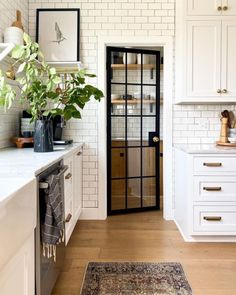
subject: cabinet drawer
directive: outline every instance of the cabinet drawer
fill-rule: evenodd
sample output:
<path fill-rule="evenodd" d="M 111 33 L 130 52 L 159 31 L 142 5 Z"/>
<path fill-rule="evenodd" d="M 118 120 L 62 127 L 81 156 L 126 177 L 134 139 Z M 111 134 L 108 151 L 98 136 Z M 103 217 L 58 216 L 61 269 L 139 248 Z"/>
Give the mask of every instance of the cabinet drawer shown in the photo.
<path fill-rule="evenodd" d="M 221 176 L 203 176 L 201 177 L 194 177 L 194 201 L 208 201 L 206 202 L 213 201 L 235 201 L 236 203 L 236 177 L 232 177 L 228 176 L 225 177 Z"/>
<path fill-rule="evenodd" d="M 203 232 L 211 234 L 217 233 L 223 235 L 232 234 L 232 232 L 236 232 L 236 206 L 194 206 L 194 232 Z"/>
<path fill-rule="evenodd" d="M 68 168 L 64 175 L 64 181 L 65 197 L 72 196 L 73 190 L 73 157 L 69 157 L 64 160 L 64 164 L 68 166 Z"/>
<path fill-rule="evenodd" d="M 194 158 L 194 172 L 207 172 L 211 173 L 212 172 L 216 173 L 227 172 L 236 172 L 236 157 L 198 157 Z"/>
<path fill-rule="evenodd" d="M 65 205 L 65 238 L 66 246 L 68 242 L 72 233 L 73 229 L 73 202 L 72 198 L 70 198 L 66 200 Z"/>

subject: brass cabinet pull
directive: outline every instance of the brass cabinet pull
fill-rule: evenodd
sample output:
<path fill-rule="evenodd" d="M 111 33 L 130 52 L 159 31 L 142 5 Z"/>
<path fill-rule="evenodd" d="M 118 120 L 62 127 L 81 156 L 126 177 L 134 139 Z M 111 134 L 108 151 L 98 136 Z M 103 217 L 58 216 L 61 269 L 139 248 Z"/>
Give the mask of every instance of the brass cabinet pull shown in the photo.
<path fill-rule="evenodd" d="M 222 93 L 221 89 L 217 89 L 217 93 L 220 93 L 218 94 Z"/>
<path fill-rule="evenodd" d="M 210 191 L 221 191 L 222 188 L 220 187 L 203 187 L 203 190 Z"/>
<path fill-rule="evenodd" d="M 218 167 L 222 166 L 222 163 L 203 163 L 203 166 L 210 167 Z"/>
<path fill-rule="evenodd" d="M 70 179 L 72 176 L 71 172 L 70 174 L 69 172 L 65 177 L 65 179 Z"/>
<path fill-rule="evenodd" d="M 203 219 L 207 221 L 221 221 L 222 219 L 222 217 L 218 216 L 204 216 Z"/>
<path fill-rule="evenodd" d="M 156 143 L 160 141 L 159 137 L 155 136 L 153 138 L 153 142 Z"/>
<path fill-rule="evenodd" d="M 222 92 L 223 94 L 224 92 L 224 94 L 228 92 L 227 89 L 223 89 Z"/>
<path fill-rule="evenodd" d="M 81 151 L 77 153 L 77 156 L 79 156 L 83 153 Z"/>
<path fill-rule="evenodd" d="M 66 223 L 70 222 L 71 218 L 72 218 L 72 214 L 70 213 L 69 213 L 66 218 L 65 221 Z"/>
<path fill-rule="evenodd" d="M 223 6 L 223 10 L 226 11 L 228 10 L 228 6 Z"/>
<path fill-rule="evenodd" d="M 222 11 L 222 7 L 220 6 L 218 6 L 217 9 L 218 11 Z"/>

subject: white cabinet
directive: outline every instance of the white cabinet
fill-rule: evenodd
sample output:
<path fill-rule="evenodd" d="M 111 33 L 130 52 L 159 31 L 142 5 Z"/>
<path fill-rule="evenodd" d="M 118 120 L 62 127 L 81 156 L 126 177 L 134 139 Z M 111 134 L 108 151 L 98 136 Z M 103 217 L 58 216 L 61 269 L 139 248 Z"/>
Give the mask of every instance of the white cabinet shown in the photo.
<path fill-rule="evenodd" d="M 222 16 L 236 15 L 236 5 L 235 0 L 187 0 L 187 14 L 190 16 Z"/>
<path fill-rule="evenodd" d="M 222 13 L 222 5 L 221 0 L 187 0 L 187 11 L 188 15 L 218 15 Z"/>
<path fill-rule="evenodd" d="M 75 223 L 76 223 L 80 216 L 82 208 L 82 180 L 83 182 L 82 175 L 82 148 L 74 154 L 74 184 L 73 203 L 73 211 L 74 219 Z"/>
<path fill-rule="evenodd" d="M 187 88 L 187 97 L 205 97 L 220 96 L 216 90 L 220 88 L 221 80 L 220 73 L 221 67 L 220 63 L 221 57 L 221 21 L 187 21 L 187 78 L 186 82 Z"/>
<path fill-rule="evenodd" d="M 68 243 L 82 210 L 82 147 L 77 149 L 74 153 L 64 158 L 64 164 L 68 166 L 68 170 L 65 173 L 64 178 L 65 208 L 65 241 L 67 246 L 67 242 Z"/>
<path fill-rule="evenodd" d="M 65 158 L 64 159 L 64 164 L 68 166 L 68 170 L 65 172 L 64 177 L 64 189 L 65 199 L 64 203 L 65 205 L 65 238 L 66 246 L 70 238 L 74 228 L 73 219 L 73 177 L 74 179 L 73 170 L 74 164 L 73 159 L 73 155 L 72 155 Z"/>
<path fill-rule="evenodd" d="M 224 242 L 231 241 L 236 241 L 236 153 L 234 154 L 205 154 L 189 153 L 179 149 L 175 149 L 175 211 L 175 221 L 183 236 L 186 241 L 220 241 Z"/>
<path fill-rule="evenodd" d="M 225 103 L 236 102 L 236 86 L 235 82 L 236 70 L 236 41 L 235 37 L 236 29 L 236 23 L 235 18 L 231 16 L 236 14 L 236 1 L 219 0 L 219 1 L 188 0 L 182 1 L 177 0 L 176 19 L 176 103 Z M 219 13 L 216 7 L 222 7 Z"/>
<path fill-rule="evenodd" d="M 222 60 L 221 58 L 222 64 L 222 70 L 221 87 L 225 93 L 221 94 L 230 97 L 236 97 L 236 85 L 235 81 L 236 73 L 236 37 L 235 39 L 236 33 L 236 20 L 229 20 L 225 21 L 222 21 Z"/>
<path fill-rule="evenodd" d="M 35 294 L 35 287 L 34 264 L 34 235 L 33 231 L 31 235 L 28 239 L 15 255 L 3 269 L 0 273 L 0 290 L 1 295 L 11 295 L 15 294 L 20 295 L 30 295 Z"/>

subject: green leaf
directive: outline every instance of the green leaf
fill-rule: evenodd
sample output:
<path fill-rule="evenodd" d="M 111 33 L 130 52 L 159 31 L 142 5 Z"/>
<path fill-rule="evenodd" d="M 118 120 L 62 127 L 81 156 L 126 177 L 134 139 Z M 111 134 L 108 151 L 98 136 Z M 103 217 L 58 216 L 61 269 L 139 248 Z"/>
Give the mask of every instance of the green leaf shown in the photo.
<path fill-rule="evenodd" d="M 23 38 L 23 39 L 27 45 L 31 43 L 32 42 L 30 36 L 26 33 L 24 31 Z"/>
<path fill-rule="evenodd" d="M 20 45 L 16 45 L 13 49 L 11 54 L 12 58 L 17 59 L 18 59 L 22 58 L 25 52 L 25 51 L 24 47 Z"/>
<path fill-rule="evenodd" d="M 49 71 L 50 74 L 52 75 L 56 75 L 56 69 L 54 68 L 50 68 Z"/>
<path fill-rule="evenodd" d="M 19 69 L 18 67 L 17 73 L 21 73 L 24 69 L 26 65 L 26 62 L 25 62 L 21 64 L 20 63 Z"/>

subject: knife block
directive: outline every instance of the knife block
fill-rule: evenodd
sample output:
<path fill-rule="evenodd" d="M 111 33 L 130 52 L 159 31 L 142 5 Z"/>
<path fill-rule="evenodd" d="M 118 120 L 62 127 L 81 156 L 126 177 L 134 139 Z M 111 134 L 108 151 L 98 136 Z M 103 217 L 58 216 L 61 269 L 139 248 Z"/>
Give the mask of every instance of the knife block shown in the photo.
<path fill-rule="evenodd" d="M 223 117 L 222 119 L 221 117 L 221 126 L 220 137 L 219 141 L 223 143 L 227 143 L 228 141 L 228 118 Z"/>

